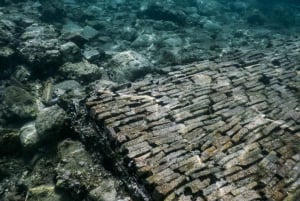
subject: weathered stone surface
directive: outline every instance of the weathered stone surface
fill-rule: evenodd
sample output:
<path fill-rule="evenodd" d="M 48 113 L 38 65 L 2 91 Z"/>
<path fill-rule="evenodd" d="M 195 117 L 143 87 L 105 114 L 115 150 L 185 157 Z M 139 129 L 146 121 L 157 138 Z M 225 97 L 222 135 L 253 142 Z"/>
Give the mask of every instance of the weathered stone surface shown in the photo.
<path fill-rule="evenodd" d="M 31 150 L 35 148 L 39 145 L 40 141 L 40 139 L 37 133 L 35 125 L 35 122 L 31 122 L 31 123 L 26 124 L 22 127 L 21 127 L 19 135 L 20 137 L 20 141 L 24 149 L 28 151 L 29 150 Z"/>
<path fill-rule="evenodd" d="M 102 73 L 101 68 L 94 64 L 92 64 L 87 61 L 80 61 L 82 62 L 72 63 L 68 62 L 63 65 L 59 68 L 59 72 L 61 73 L 63 77 L 69 79 L 73 79 L 79 82 L 90 82 L 93 80 L 95 80 L 101 78 Z"/>
<path fill-rule="evenodd" d="M 53 105 L 55 106 L 45 108 L 38 113 L 36 120 L 35 125 L 37 132 L 38 135 L 41 140 L 52 140 L 57 139 L 59 138 L 58 133 L 62 130 L 65 120 L 66 116 L 66 112 L 57 105 Z"/>
<path fill-rule="evenodd" d="M 22 88 L 15 86 L 10 86 L 5 89 L 3 104 L 5 105 L 4 114 L 8 120 L 15 121 L 16 119 L 18 120 L 22 120 L 22 121 L 35 118 L 37 114 L 38 110 L 37 104 L 34 96 L 33 96 L 27 91 Z"/>
<path fill-rule="evenodd" d="M 19 44 L 18 50 L 19 54 L 31 64 L 33 68 L 39 72 L 50 70 L 42 67 L 47 66 L 51 66 L 53 71 L 53 66 L 61 64 L 61 53 L 59 50 L 59 43 L 58 34 L 53 26 L 49 25 L 50 26 L 43 26 L 35 23 L 26 28 L 24 33 L 20 36 L 23 41 Z"/>
<path fill-rule="evenodd" d="M 129 80 L 132 81 L 143 76 L 153 70 L 153 67 L 150 61 L 142 55 L 134 51 L 126 51 L 115 54 L 110 61 L 109 69 L 107 69 L 110 79 L 116 82 L 125 82 Z"/>
<path fill-rule="evenodd" d="M 135 167 L 136 175 L 146 185 L 146 189 L 154 200 L 222 200 L 226 201 L 239 200 L 281 200 L 288 196 L 288 192 L 294 192 L 299 186 L 299 160 L 300 156 L 299 149 L 299 98 L 292 88 L 288 87 L 289 80 L 298 79 L 294 66 L 289 64 L 295 62 L 295 57 L 289 56 L 287 61 L 285 57 L 278 57 L 272 52 L 266 52 L 262 53 L 256 50 L 250 50 L 242 53 L 228 54 L 228 61 L 208 61 L 177 67 L 175 71 L 169 72 L 165 77 L 158 79 L 148 79 L 141 81 L 109 91 L 100 90 L 86 102 L 92 118 L 101 126 L 106 129 L 108 137 L 114 144 L 119 144 L 113 148 Z M 283 69 L 265 63 L 271 63 L 274 58 L 290 67 Z M 290 48 L 285 50 L 292 53 L 296 48 Z M 263 80 L 264 75 L 269 77 L 270 81 Z M 284 70 L 284 74 L 277 73 Z"/>

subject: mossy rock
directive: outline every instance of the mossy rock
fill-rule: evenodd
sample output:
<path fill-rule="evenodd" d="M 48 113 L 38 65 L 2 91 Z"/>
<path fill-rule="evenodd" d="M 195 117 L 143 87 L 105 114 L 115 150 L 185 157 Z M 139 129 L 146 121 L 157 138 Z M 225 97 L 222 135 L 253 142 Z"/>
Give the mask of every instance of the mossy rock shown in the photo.
<path fill-rule="evenodd" d="M 4 96 L 4 113 L 5 117 L 9 120 L 17 120 L 21 119 L 22 120 L 33 119 L 36 117 L 38 110 L 36 102 L 34 97 L 27 91 L 19 87 L 14 86 L 10 86 L 5 89 Z"/>

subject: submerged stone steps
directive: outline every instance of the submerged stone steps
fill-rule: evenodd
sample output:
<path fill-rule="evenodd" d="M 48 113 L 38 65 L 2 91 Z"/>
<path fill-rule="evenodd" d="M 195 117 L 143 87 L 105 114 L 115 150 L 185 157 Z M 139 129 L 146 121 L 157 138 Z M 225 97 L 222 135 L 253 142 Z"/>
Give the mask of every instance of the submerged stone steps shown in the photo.
<path fill-rule="evenodd" d="M 291 41 L 287 42 L 275 41 L 272 49 L 263 53 L 257 50 L 238 51 L 228 54 L 226 58 L 200 62 L 182 66 L 171 67 L 171 71 L 166 76 L 155 79 L 148 79 L 108 90 L 100 90 L 86 102 L 92 119 L 102 128 L 106 128 L 109 140 L 115 144 L 114 148 L 116 152 L 120 152 L 127 164 L 135 165 L 135 175 L 145 185 L 153 200 L 199 200 L 247 201 L 254 200 L 282 200 L 300 187 L 300 103 L 299 99 L 300 41 Z"/>

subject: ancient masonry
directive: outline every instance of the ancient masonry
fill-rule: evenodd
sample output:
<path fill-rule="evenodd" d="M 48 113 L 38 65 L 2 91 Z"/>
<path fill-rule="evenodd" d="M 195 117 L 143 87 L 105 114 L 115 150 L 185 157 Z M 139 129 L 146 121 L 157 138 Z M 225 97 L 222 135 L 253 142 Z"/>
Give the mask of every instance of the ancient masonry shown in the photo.
<path fill-rule="evenodd" d="M 290 41 L 273 41 L 273 47 L 268 51 L 263 52 L 256 50 L 238 51 L 228 54 L 225 59 L 216 59 L 180 66 L 173 67 L 166 76 L 156 79 L 149 79 L 108 90 L 100 90 L 87 101 L 87 106 L 93 119 L 108 131 L 108 138 L 117 144 L 114 149 L 122 153 L 124 158 L 135 168 L 134 176 L 145 185 L 148 192 L 155 201 L 189 200 L 206 201 L 220 200 L 225 201 L 274 200 L 284 200 L 300 189 L 300 105 L 299 101 L 300 79 L 300 41 Z"/>

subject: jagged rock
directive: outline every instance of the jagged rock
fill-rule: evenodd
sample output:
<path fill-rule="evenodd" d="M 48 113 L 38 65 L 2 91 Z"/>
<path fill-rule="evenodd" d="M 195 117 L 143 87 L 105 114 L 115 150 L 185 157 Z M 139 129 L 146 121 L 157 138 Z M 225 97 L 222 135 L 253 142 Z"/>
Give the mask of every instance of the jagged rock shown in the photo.
<path fill-rule="evenodd" d="M 3 112 L 5 116 L 8 120 L 13 121 L 14 119 L 18 119 L 23 121 L 28 119 L 32 119 L 36 117 L 38 111 L 36 101 L 35 99 L 30 93 L 23 89 L 19 87 L 13 86 L 11 86 L 6 88 L 4 94 L 3 103 L 5 107 Z"/>
<path fill-rule="evenodd" d="M 117 82 L 124 82 L 127 80 L 133 81 L 134 80 L 142 77 L 151 71 L 153 68 L 152 64 L 142 55 L 134 51 L 125 51 L 117 54 L 113 56 L 107 68 L 108 73 L 111 80 Z"/>
<path fill-rule="evenodd" d="M 75 43 L 71 42 L 66 42 L 68 43 L 65 43 L 60 46 L 60 50 L 62 53 L 63 57 L 63 61 L 66 62 L 77 62 L 81 60 L 81 54 L 80 49 Z"/>
<path fill-rule="evenodd" d="M 88 61 L 81 61 L 83 62 L 73 63 L 66 63 L 59 68 L 59 71 L 64 78 L 69 79 L 73 79 L 79 82 L 88 83 L 101 78 L 102 73 L 101 68 L 100 69 L 97 65 L 89 63 Z"/>
<path fill-rule="evenodd" d="M 39 135 L 38 137 L 37 131 L 35 126 L 35 122 L 30 122 L 32 123 L 25 124 L 25 125 L 21 127 L 19 134 L 20 137 L 20 141 L 25 151 L 29 151 L 29 152 L 33 150 L 39 146 L 40 140 Z"/>
<path fill-rule="evenodd" d="M 17 48 L 20 54 L 26 61 L 32 65 L 33 69 L 39 72 L 44 72 L 51 71 L 55 70 L 55 66 L 61 63 L 60 41 L 59 41 L 57 32 L 56 32 L 54 27 L 50 25 L 46 26 L 42 26 L 37 24 L 33 24 L 25 29 L 25 32 L 21 36 L 22 41 Z M 45 68 L 41 68 L 44 66 L 51 66 L 51 69 Z"/>
<path fill-rule="evenodd" d="M 42 141 L 49 141 L 58 139 L 59 137 L 58 135 L 62 129 L 65 121 L 66 115 L 65 111 L 58 106 L 56 105 L 50 107 L 42 109 L 38 114 L 36 120 L 35 126 L 39 137 Z"/>

